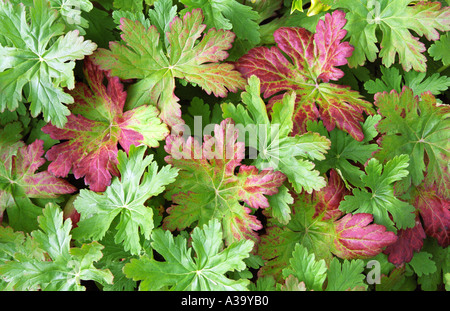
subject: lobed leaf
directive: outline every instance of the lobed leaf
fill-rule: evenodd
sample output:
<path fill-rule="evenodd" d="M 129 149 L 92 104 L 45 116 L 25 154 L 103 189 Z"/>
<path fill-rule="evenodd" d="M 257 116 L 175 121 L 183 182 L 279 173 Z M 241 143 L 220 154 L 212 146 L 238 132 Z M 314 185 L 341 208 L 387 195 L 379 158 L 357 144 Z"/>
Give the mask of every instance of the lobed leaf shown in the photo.
<path fill-rule="evenodd" d="M 122 18 L 121 25 L 123 43 L 110 43 L 110 50 L 100 49 L 93 57 L 95 63 L 105 70 L 111 70 L 112 74 L 123 79 L 139 79 L 137 83 L 133 85 L 129 91 L 130 96 L 127 107 L 134 108 L 144 104 L 149 104 L 157 106 L 161 112 L 161 119 L 171 127 L 182 123 L 180 106 L 174 93 L 176 77 L 201 86 L 206 93 L 225 98 L 229 90 L 235 92 L 244 86 L 245 81 L 230 63 L 219 63 L 228 57 L 226 50 L 230 49 L 235 35 L 229 31 L 210 29 L 207 33 L 203 34 L 206 27 L 203 23 L 203 15 L 201 10 L 197 9 L 185 14 L 182 19 L 175 17 L 170 24 L 169 30 L 166 34 L 169 45 L 167 49 L 163 46 L 157 27 L 153 25 L 147 29 L 141 22 Z"/>
<path fill-rule="evenodd" d="M 51 138 L 62 142 L 50 148 L 46 155 L 47 159 L 52 162 L 49 166 L 49 171 L 56 176 L 67 177 L 71 171 L 76 179 L 84 177 L 85 181 L 93 191 L 104 191 L 111 181 L 112 176 L 118 176 L 117 163 L 118 143 L 127 153 L 131 145 L 145 145 L 149 147 L 159 147 L 159 141 L 164 139 L 168 134 L 168 129 L 157 116 L 159 112 L 154 106 L 141 106 L 132 110 L 124 111 L 124 107 L 127 96 L 119 79 L 111 76 L 109 72 L 103 71 L 89 60 L 85 60 L 84 73 L 88 84 L 78 83 L 75 89 L 69 93 L 77 100 L 71 107 L 72 114 L 68 117 L 68 122 L 63 128 L 59 128 L 50 123 L 42 128 L 43 133 L 49 134 Z M 107 81 L 106 86 L 103 81 Z"/>
<path fill-rule="evenodd" d="M 164 228 L 172 230 L 178 229 L 182 230 L 197 221 L 201 227 L 213 218 L 220 220 L 224 228 L 224 233 L 227 244 L 246 238 L 257 240 L 259 236 L 254 232 L 261 228 L 261 223 L 251 212 L 250 208 L 267 208 L 269 204 L 267 197 L 278 193 L 278 189 L 283 183 L 285 179 L 284 174 L 268 169 L 260 171 L 254 166 L 240 165 L 245 156 L 244 143 L 237 141 L 238 133 L 231 119 L 226 119 L 214 127 L 214 137 L 206 136 L 202 145 L 191 136 L 186 141 L 180 136 L 171 135 L 167 138 L 165 149 L 168 154 L 166 162 L 180 169 L 178 179 L 169 187 L 166 197 L 175 203 L 167 210 L 169 215 L 163 219 Z M 245 202 L 247 206 L 240 203 Z"/>

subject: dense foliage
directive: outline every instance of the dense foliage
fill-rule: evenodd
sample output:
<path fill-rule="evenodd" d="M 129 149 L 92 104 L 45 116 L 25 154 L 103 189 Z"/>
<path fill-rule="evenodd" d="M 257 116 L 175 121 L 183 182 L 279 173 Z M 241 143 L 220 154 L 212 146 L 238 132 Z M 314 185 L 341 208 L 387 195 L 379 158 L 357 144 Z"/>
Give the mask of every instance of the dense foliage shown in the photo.
<path fill-rule="evenodd" d="M 323 291 L 450 290 L 450 194 L 449 161 L 450 157 L 449 58 L 450 2 L 446 1 L 376 0 L 347 1 L 255 0 L 0 0 L 0 290 L 82 290 L 96 288 L 102 290 L 280 290 Z"/>

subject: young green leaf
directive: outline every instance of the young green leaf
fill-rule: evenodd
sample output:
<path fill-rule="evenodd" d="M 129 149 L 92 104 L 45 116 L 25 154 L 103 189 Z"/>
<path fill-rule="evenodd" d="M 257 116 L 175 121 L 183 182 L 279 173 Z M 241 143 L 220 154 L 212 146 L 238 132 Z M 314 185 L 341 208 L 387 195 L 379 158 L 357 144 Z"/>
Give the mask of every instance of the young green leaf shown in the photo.
<path fill-rule="evenodd" d="M 331 147 L 325 155 L 325 159 L 319 161 L 315 161 L 316 167 L 319 172 L 323 174 L 332 169 L 336 170 L 342 177 L 346 183 L 349 183 L 354 186 L 361 187 L 362 183 L 360 178 L 364 173 L 357 165 L 363 166 L 379 148 L 378 145 L 369 142 L 377 136 L 376 125 L 380 120 L 382 116 L 376 115 L 374 116 L 368 116 L 362 125 L 361 123 L 364 139 L 360 142 L 354 139 L 347 133 L 336 128 L 329 133 L 321 122 L 309 122 L 307 128 L 309 131 L 316 132 L 327 138 L 331 141 Z"/>
<path fill-rule="evenodd" d="M 325 179 L 314 169 L 314 165 L 310 160 L 323 160 L 330 143 L 328 139 L 315 133 L 309 132 L 302 135 L 292 135 L 293 126 L 295 99 L 295 94 L 286 94 L 281 102 L 275 103 L 269 116 L 266 107 L 260 96 L 260 81 L 257 76 L 252 75 L 248 80 L 248 85 L 242 95 L 242 101 L 245 106 L 228 104 L 222 104 L 223 116 L 227 118 L 231 117 L 236 123 L 244 127 L 244 131 L 239 132 L 241 136 L 247 132 L 250 138 L 245 143 L 258 152 L 253 164 L 260 169 L 272 168 L 285 174 L 297 193 L 305 189 L 309 194 L 314 190 L 318 190 L 326 185 Z"/>
<path fill-rule="evenodd" d="M 380 69 L 382 74 L 381 79 L 369 80 L 364 83 L 364 88 L 371 94 L 375 94 L 381 92 L 389 92 L 393 90 L 399 93 L 402 91 L 403 86 L 406 86 L 413 90 L 414 95 L 420 95 L 428 90 L 434 95 L 438 95 L 446 91 L 450 85 L 450 78 L 446 76 L 442 76 L 438 73 L 434 73 L 426 78 L 426 73 L 422 72 L 411 71 L 400 74 L 400 71 L 394 67 L 387 68 L 383 66 Z"/>
<path fill-rule="evenodd" d="M 396 232 L 397 229 L 401 229 L 412 228 L 415 224 L 414 207 L 410 204 L 399 199 L 394 193 L 394 183 L 401 180 L 408 175 L 408 171 L 409 159 L 408 155 L 400 155 L 387 162 L 384 166 L 375 158 L 370 159 L 365 169 L 365 174 L 360 177 L 364 187 L 358 188 L 354 188 L 351 196 L 345 196 L 340 205 L 340 210 L 344 212 L 369 213 L 373 215 L 375 223 L 385 226 L 390 231 Z"/>
<path fill-rule="evenodd" d="M 333 258 L 328 268 L 327 273 L 327 282 L 326 291 L 337 291 L 360 290 L 367 290 L 368 286 L 364 281 L 365 279 L 364 270 L 365 268 L 364 261 L 358 259 L 349 261 L 350 260 L 345 260 L 341 263 L 337 258 Z"/>
<path fill-rule="evenodd" d="M 98 45 L 79 36 L 78 30 L 74 30 L 64 34 L 64 25 L 56 21 L 58 17 L 57 12 L 51 9 L 49 3 L 45 0 L 35 0 L 34 5 L 28 8 L 19 4 L 13 4 L 9 1 L 1 0 L 0 5 L 0 36 L 6 38 L 7 45 L 0 41 L 0 57 L 2 61 L 0 68 L 0 113 L 7 109 L 11 111 L 15 110 L 23 99 L 31 103 L 30 108 L 31 115 L 35 117 L 42 112 L 45 120 L 50 121 L 57 127 L 63 127 L 70 112 L 64 104 L 73 104 L 73 97 L 63 91 L 63 87 L 74 89 L 74 73 L 75 61 L 93 53 Z M 10 27 L 13 25 L 21 25 L 16 27 Z"/>
<path fill-rule="evenodd" d="M 156 196 L 163 192 L 166 185 L 174 182 L 178 170 L 165 165 L 158 173 L 157 163 L 153 161 L 153 155 L 144 157 L 145 146 L 137 147 L 131 144 L 128 158 L 125 152 L 119 151 L 118 155 L 120 179 L 116 176 L 104 193 L 100 194 L 87 190 L 81 190 L 79 196 L 74 203 L 76 210 L 80 213 L 81 218 L 73 232 L 74 239 L 83 240 L 101 240 L 109 229 L 114 219 L 119 216 L 119 221 L 116 227 L 115 243 L 123 243 L 124 249 L 132 254 L 139 254 L 142 248 L 140 241 L 141 234 L 148 241 L 154 226 L 152 209 L 144 204 L 151 197 Z"/>
<path fill-rule="evenodd" d="M 431 45 L 428 50 L 429 54 L 433 57 L 434 60 L 441 60 L 444 66 L 448 66 L 450 63 L 450 57 L 448 52 L 450 49 L 450 37 L 447 33 L 440 36 L 440 40 Z"/>
<path fill-rule="evenodd" d="M 187 240 L 181 236 L 174 237 L 170 232 L 159 229 L 154 230 L 152 234 L 152 246 L 154 250 L 164 257 L 165 261 L 161 262 L 146 256 L 136 259 L 125 265 L 124 270 L 127 277 L 140 282 L 140 290 L 155 290 L 168 289 L 176 291 L 190 291 L 197 290 L 201 291 L 224 290 L 247 290 L 248 279 L 233 280 L 224 275 L 230 271 L 240 271 L 247 268 L 243 260 L 248 257 L 253 247 L 253 242 L 248 240 L 242 240 L 231 244 L 224 248 L 222 230 L 219 220 L 213 219 L 201 227 L 196 227 L 191 234 L 192 242 L 192 247 L 187 248 Z"/>
<path fill-rule="evenodd" d="M 324 259 L 316 260 L 315 255 L 309 253 L 307 248 L 300 244 L 296 244 L 290 260 L 290 267 L 283 269 L 283 276 L 287 277 L 291 275 L 295 276 L 300 282 L 304 282 L 308 290 L 322 291 L 327 274 L 326 275 L 327 267 Z"/>
<path fill-rule="evenodd" d="M 259 26 L 256 21 L 259 17 L 258 13 L 249 6 L 240 3 L 236 0 L 180 0 L 187 8 L 181 11 L 182 14 L 193 9 L 202 9 L 205 15 L 205 23 L 209 29 L 212 28 L 219 29 L 232 30 L 238 38 L 247 40 L 254 45 L 259 43 L 260 39 Z"/>
<path fill-rule="evenodd" d="M 71 223 L 70 219 L 63 222 L 62 212 L 57 205 L 49 204 L 43 211 L 43 215 L 38 218 L 40 229 L 32 232 L 31 236 L 21 237 L 16 234 L 15 245 L 11 245 L 11 238 L 8 242 L 13 248 L 9 250 L 10 257 L 5 261 L 0 263 L 0 273 L 12 289 L 20 291 L 31 290 L 63 291 L 76 290 L 86 290 L 80 282 L 82 280 L 92 280 L 103 284 L 112 283 L 113 277 L 109 270 L 99 270 L 94 265 L 102 256 L 102 251 L 103 246 L 96 242 L 82 245 L 81 248 L 70 248 L 71 235 L 70 237 Z M 0 234 L 0 241 L 4 242 L 5 235 Z M 1 227 L 0 231 L 4 232 L 7 228 Z"/>

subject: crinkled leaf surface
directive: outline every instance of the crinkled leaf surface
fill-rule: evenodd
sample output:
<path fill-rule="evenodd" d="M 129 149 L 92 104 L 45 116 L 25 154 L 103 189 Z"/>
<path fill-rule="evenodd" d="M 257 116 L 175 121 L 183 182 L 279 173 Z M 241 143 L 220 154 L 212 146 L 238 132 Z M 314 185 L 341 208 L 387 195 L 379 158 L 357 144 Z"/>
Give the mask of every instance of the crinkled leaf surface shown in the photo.
<path fill-rule="evenodd" d="M 236 270 L 241 271 L 247 267 L 243 260 L 248 257 L 253 247 L 253 242 L 249 240 L 243 240 L 232 243 L 224 248 L 221 224 L 218 220 L 214 219 L 202 226 L 195 228 L 191 234 L 192 242 L 192 247 L 188 247 L 186 238 L 179 235 L 175 237 L 168 231 L 164 231 L 160 229 L 154 230 L 152 234 L 152 248 L 164 257 L 165 261 L 160 261 L 144 256 L 138 259 L 133 259 L 123 269 L 128 278 L 141 281 L 140 290 L 159 290 L 167 288 L 176 291 L 185 290 L 189 291 L 198 290 L 202 291 L 221 290 L 247 290 L 248 280 L 244 279 L 234 280 L 227 277 L 225 273 Z"/>
<path fill-rule="evenodd" d="M 220 220 L 223 227 L 225 238 L 228 244 L 243 238 L 258 239 L 256 231 L 262 227 L 260 222 L 251 212 L 250 208 L 267 208 L 269 204 L 266 195 L 270 196 L 276 194 L 286 178 L 282 173 L 268 169 L 260 171 L 254 166 L 240 165 L 245 156 L 245 146 L 243 142 L 237 142 L 238 132 L 231 119 L 226 119 L 214 127 L 214 137 L 205 135 L 203 145 L 190 136 L 186 141 L 180 136 L 169 136 L 166 141 L 165 149 L 169 155 L 165 160 L 180 170 L 177 181 L 169 186 L 166 197 L 175 203 L 167 210 L 169 215 L 164 218 L 164 227 L 171 230 L 177 229 L 182 230 L 197 221 L 200 226 L 215 218 Z M 248 206 L 243 205 L 244 201 Z"/>
<path fill-rule="evenodd" d="M 428 92 L 422 94 L 420 98 L 414 95 L 411 89 L 404 87 L 400 94 L 395 91 L 378 93 L 375 98 L 375 104 L 383 118 L 377 126 L 377 130 L 383 135 L 381 141 L 381 151 L 375 156 L 383 162 L 403 154 L 409 155 L 410 163 L 407 169 L 409 174 L 398 187 L 398 191 L 407 191 L 411 185 L 417 186 L 423 182 L 428 188 L 435 184 L 439 194 L 448 199 L 450 195 L 449 163 L 450 149 L 450 121 L 449 117 L 450 109 L 449 105 L 438 105 L 434 96 Z"/>
<path fill-rule="evenodd" d="M 200 86 L 206 93 L 221 97 L 225 97 L 229 91 L 236 91 L 245 85 L 245 81 L 230 63 L 219 63 L 228 56 L 226 50 L 230 49 L 235 36 L 231 31 L 210 29 L 207 33 L 203 33 L 206 27 L 203 23 L 203 15 L 200 9 L 196 9 L 191 12 L 186 13 L 183 18 L 175 17 L 170 24 L 170 29 L 166 34 L 170 46 L 166 49 L 156 26 L 145 27 L 141 22 L 122 18 L 120 27 L 122 31 L 122 43 L 115 42 L 110 44 L 110 50 L 100 49 L 94 56 L 94 61 L 104 69 L 111 70 L 112 74 L 123 79 L 136 79 L 140 81 L 132 86 L 129 92 L 130 96 L 128 106 L 133 108 L 143 104 L 154 104 L 161 110 L 161 117 L 168 125 L 173 126 L 183 123 L 178 98 L 174 95 L 175 78 L 180 78 Z"/>
<path fill-rule="evenodd" d="M 331 14 L 326 14 L 325 20 L 320 20 L 317 25 L 317 32 L 314 34 L 303 28 L 291 27 L 282 27 L 276 30 L 274 36 L 277 47 L 256 47 L 240 58 L 236 64 L 238 70 L 247 78 L 253 75 L 259 76 L 264 97 L 268 98 L 281 92 L 293 90 L 297 93 L 296 105 L 294 111 L 294 134 L 306 132 L 306 120 L 315 120 L 320 117 L 329 131 L 333 130 L 335 126 L 347 132 L 354 138 L 360 141 L 364 138 L 360 123 L 364 120 L 363 113 L 373 114 L 371 104 L 361 98 L 360 94 L 345 86 L 327 83 L 331 80 L 337 80 L 343 77 L 344 72 L 336 67 L 347 64 L 347 58 L 352 55 L 353 47 L 346 42 L 341 42 L 347 32 L 342 29 L 346 22 L 345 15 L 342 11 L 336 11 Z M 272 103 L 280 99 L 280 94 L 271 99 Z M 289 57 L 290 61 L 285 57 L 283 53 Z"/>
<path fill-rule="evenodd" d="M 412 4 L 412 0 L 403 0 L 395 1 L 383 0 L 377 1 L 367 0 L 357 1 L 346 0 L 339 1 L 338 6 L 350 10 L 347 15 L 348 21 L 346 27 L 351 44 L 355 46 L 355 51 L 349 59 L 349 65 L 353 67 L 364 64 L 366 59 L 372 62 L 378 57 L 382 59 L 383 66 L 390 67 L 396 60 L 397 53 L 399 62 L 406 71 L 412 70 L 424 72 L 426 68 L 425 44 L 414 35 L 424 36 L 429 40 L 435 41 L 440 39 L 439 31 L 450 31 L 450 7 L 441 8 L 441 2 L 421 1 Z M 376 35 L 377 30 L 381 30 L 381 40 L 380 43 Z M 379 50 L 377 42 L 382 46 Z"/>
<path fill-rule="evenodd" d="M 340 210 L 345 212 L 368 213 L 373 215 L 375 223 L 385 226 L 390 231 L 396 232 L 397 229 L 402 229 L 414 227 L 415 223 L 414 207 L 410 204 L 399 199 L 394 192 L 394 183 L 401 180 L 408 175 L 408 171 L 409 159 L 408 155 L 400 155 L 387 162 L 384 166 L 375 158 L 370 159 L 365 169 L 365 174 L 360 177 L 365 187 L 358 188 L 354 188 L 351 195 L 345 196 L 340 205 Z"/>
<path fill-rule="evenodd" d="M 2 0 L 0 4 L 0 36 L 6 38 L 7 45 L 0 41 L 0 56 L 2 60 L 0 67 L 0 111 L 7 109 L 11 111 L 15 110 L 24 99 L 29 102 L 31 115 L 35 117 L 42 112 L 45 120 L 50 121 L 56 126 L 61 127 L 67 122 L 67 117 L 70 113 L 65 104 L 73 103 L 73 97 L 63 91 L 63 87 L 74 88 L 74 79 L 73 70 L 75 66 L 75 61 L 93 53 L 98 45 L 79 36 L 78 30 L 70 31 L 64 35 L 64 24 L 57 22 L 58 15 L 56 11 L 52 10 L 46 0 L 35 0 L 33 6 L 27 7 Z"/>
<path fill-rule="evenodd" d="M 100 69 L 90 61 L 86 59 L 84 69 L 87 85 L 80 82 L 70 94 L 75 98 L 75 102 L 70 109 L 72 113 L 68 118 L 66 125 L 62 128 L 49 124 L 41 128 L 43 132 L 49 134 L 52 139 L 64 141 L 52 147 L 46 154 L 47 159 L 53 162 L 48 167 L 50 172 L 56 176 L 66 177 L 71 171 L 77 179 L 84 177 L 85 181 L 93 191 L 104 191 L 111 181 L 112 175 L 117 176 L 117 160 L 118 144 L 127 152 L 132 144 L 137 146 L 142 144 L 151 147 L 157 147 L 160 141 L 168 135 L 168 128 L 158 117 L 157 107 L 144 105 L 124 112 L 124 106 L 127 96 L 119 79 Z"/>
<path fill-rule="evenodd" d="M 131 144 L 128 158 L 125 152 L 119 151 L 118 158 L 119 162 L 118 169 L 121 177 L 115 177 L 104 193 L 100 194 L 89 190 L 81 189 L 79 197 L 74 201 L 74 206 L 81 216 L 80 222 L 73 232 L 73 238 L 81 240 L 101 240 L 109 229 L 114 219 L 119 216 L 119 221 L 116 227 L 115 243 L 123 243 L 124 249 L 132 254 L 139 254 L 141 250 L 140 237 L 144 236 L 148 241 L 154 225 L 152 209 L 144 204 L 151 197 L 156 196 L 164 191 L 166 185 L 172 183 L 177 175 L 177 170 L 166 165 L 158 172 L 157 163 L 153 161 L 153 155 L 145 156 L 145 146 L 137 147 Z"/>
<path fill-rule="evenodd" d="M 276 102 L 269 116 L 265 105 L 260 96 L 260 80 L 254 75 L 248 79 L 248 85 L 242 95 L 242 101 L 244 105 L 222 104 L 225 118 L 231 117 L 236 123 L 244 127 L 241 135 L 248 134 L 249 138 L 245 140 L 246 144 L 258 152 L 253 164 L 260 169 L 272 168 L 285 174 L 297 192 L 301 192 L 303 189 L 310 193 L 314 190 L 318 190 L 326 185 L 325 179 L 314 169 L 314 164 L 309 160 L 323 160 L 330 143 L 326 138 L 311 132 L 300 135 L 292 136 L 294 107 L 295 103 L 295 94 L 285 96 L 281 102 Z M 247 138 L 241 136 L 241 140 Z"/>
<path fill-rule="evenodd" d="M 9 228 L 0 228 L 1 243 L 5 243 L 5 237 L 11 237 L 6 241 L 9 245 L 8 252 L 11 256 L 5 261 L 0 263 L 0 273 L 7 281 L 10 288 L 18 291 L 31 290 L 65 291 L 74 290 L 86 290 L 80 282 L 82 280 L 93 280 L 102 284 L 111 283 L 113 278 L 109 270 L 99 270 L 94 265 L 102 256 L 102 251 L 103 246 L 96 242 L 85 244 L 78 248 L 70 248 L 71 235 L 70 237 L 71 223 L 70 219 L 63 222 L 62 212 L 57 205 L 49 204 L 43 211 L 43 215 L 38 218 L 40 229 L 32 232 L 30 236 L 20 236 L 17 232 L 15 242 L 12 243 L 11 235 L 2 234 Z"/>

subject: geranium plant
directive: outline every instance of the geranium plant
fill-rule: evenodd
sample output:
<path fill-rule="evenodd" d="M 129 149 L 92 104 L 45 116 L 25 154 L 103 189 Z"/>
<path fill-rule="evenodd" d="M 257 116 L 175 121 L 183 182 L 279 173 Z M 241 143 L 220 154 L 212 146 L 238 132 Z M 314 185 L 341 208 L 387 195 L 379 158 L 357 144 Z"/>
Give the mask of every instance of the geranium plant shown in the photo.
<path fill-rule="evenodd" d="M 0 0 L 0 290 L 101 290 L 105 291 L 162 290 L 372 291 L 401 290 L 441 291 L 450 289 L 450 150 L 449 53 L 450 7 L 448 1 L 374 0 L 353 1 L 243 0 L 95 0 Z"/>

